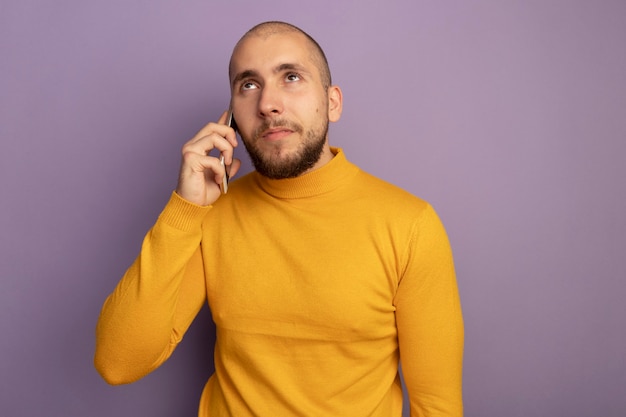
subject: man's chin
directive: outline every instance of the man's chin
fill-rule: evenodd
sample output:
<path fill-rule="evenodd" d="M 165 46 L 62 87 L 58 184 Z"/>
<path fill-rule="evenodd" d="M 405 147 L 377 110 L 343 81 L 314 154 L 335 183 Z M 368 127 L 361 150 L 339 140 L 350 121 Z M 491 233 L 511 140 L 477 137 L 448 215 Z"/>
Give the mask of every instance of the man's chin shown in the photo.
<path fill-rule="evenodd" d="M 319 159 L 319 155 L 316 160 L 309 155 L 307 159 L 293 152 L 280 152 L 280 154 L 274 154 L 268 157 L 258 158 L 251 156 L 252 161 L 255 168 L 261 175 L 273 179 L 284 179 L 297 177 L 312 168 Z"/>
<path fill-rule="evenodd" d="M 268 146 L 264 146 L 260 149 L 256 147 L 255 153 L 259 159 L 261 159 L 263 163 L 276 166 L 287 165 L 295 163 L 304 156 L 301 156 L 302 150 L 297 148 L 292 147 L 285 143 L 269 143 Z"/>
<path fill-rule="evenodd" d="M 244 141 L 247 150 L 251 160 L 257 172 L 264 176 L 274 179 L 283 179 L 296 177 L 310 170 L 320 159 L 323 152 L 326 141 L 326 136 L 322 135 L 315 140 L 307 143 L 301 143 L 301 139 L 297 138 L 296 142 L 283 140 L 273 143 L 258 141 L 250 146 Z M 295 136 L 295 133 L 289 136 Z"/>

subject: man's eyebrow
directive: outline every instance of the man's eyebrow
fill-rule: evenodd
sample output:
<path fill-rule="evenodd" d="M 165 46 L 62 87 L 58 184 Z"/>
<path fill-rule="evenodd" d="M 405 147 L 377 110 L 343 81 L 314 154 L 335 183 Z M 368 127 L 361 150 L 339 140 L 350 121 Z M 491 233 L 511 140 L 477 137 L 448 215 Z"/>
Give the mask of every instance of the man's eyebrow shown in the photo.
<path fill-rule="evenodd" d="M 285 71 L 296 71 L 300 73 L 309 74 L 309 70 L 305 67 L 299 64 L 295 63 L 284 63 L 276 66 L 273 70 L 274 73 L 279 73 Z M 254 78 L 259 76 L 258 71 L 250 69 L 242 71 L 235 75 L 233 79 L 232 84 L 234 86 L 242 80 L 250 77 Z"/>
<path fill-rule="evenodd" d="M 235 85 L 245 78 L 254 77 L 258 75 L 258 72 L 257 72 L 253 70 L 245 70 L 235 75 L 232 82 L 233 87 Z"/>
<path fill-rule="evenodd" d="M 287 70 L 291 70 L 299 72 L 308 73 L 309 71 L 303 66 L 299 64 L 293 63 L 284 63 L 277 66 L 274 71 L 275 73 L 282 72 Z"/>

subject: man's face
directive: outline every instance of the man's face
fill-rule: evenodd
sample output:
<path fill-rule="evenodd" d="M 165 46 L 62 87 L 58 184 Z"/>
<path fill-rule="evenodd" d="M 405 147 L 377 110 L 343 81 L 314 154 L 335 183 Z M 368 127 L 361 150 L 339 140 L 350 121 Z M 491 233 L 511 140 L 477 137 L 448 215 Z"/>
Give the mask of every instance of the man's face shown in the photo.
<path fill-rule="evenodd" d="M 296 32 L 283 32 L 264 37 L 253 35 L 246 38 L 235 49 L 231 62 L 231 73 L 232 109 L 241 136 L 257 171 L 270 178 L 291 178 L 320 166 L 333 158 L 327 140 L 329 116 L 334 120 L 339 118 L 329 108 L 329 92 L 322 85 L 319 70 L 311 58 L 312 51 L 305 37 Z"/>

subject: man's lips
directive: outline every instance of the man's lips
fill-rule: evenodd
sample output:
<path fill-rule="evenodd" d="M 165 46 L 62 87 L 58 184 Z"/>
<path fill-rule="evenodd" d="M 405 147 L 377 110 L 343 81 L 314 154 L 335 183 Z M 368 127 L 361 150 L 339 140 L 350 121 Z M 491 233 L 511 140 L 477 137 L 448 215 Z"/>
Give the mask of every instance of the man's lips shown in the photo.
<path fill-rule="evenodd" d="M 273 128 L 263 131 L 260 137 L 266 140 L 273 141 L 282 139 L 288 136 L 293 133 L 293 130 L 285 127 L 276 127 L 278 128 Z"/>

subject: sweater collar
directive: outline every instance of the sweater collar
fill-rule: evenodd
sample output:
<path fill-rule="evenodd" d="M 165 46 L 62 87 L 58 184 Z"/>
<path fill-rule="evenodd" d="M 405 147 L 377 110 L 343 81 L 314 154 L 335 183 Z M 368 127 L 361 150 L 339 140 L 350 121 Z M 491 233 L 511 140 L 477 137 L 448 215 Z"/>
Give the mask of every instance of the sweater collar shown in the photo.
<path fill-rule="evenodd" d="M 306 198 L 326 193 L 334 190 L 344 185 L 351 180 L 358 171 L 358 167 L 347 160 L 341 148 L 330 147 L 334 156 L 328 163 L 317 169 L 297 177 L 285 179 L 271 179 L 263 176 L 255 171 L 254 174 L 259 185 L 265 192 L 275 197 L 285 199 Z"/>

